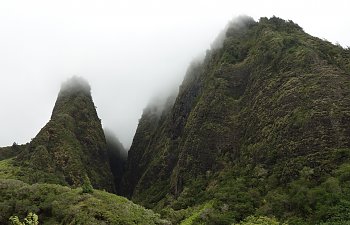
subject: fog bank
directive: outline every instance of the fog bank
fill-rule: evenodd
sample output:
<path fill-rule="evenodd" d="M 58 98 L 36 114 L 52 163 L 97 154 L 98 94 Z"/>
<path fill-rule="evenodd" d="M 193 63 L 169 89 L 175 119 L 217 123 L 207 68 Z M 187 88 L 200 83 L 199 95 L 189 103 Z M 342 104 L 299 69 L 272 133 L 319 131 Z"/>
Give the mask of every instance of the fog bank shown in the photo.
<path fill-rule="evenodd" d="M 158 0 L 140 1 L 112 1 L 80 0 L 74 1 L 14 0 L 0 2 L 0 118 L 1 131 L 0 146 L 12 145 L 13 142 L 22 143 L 29 142 L 49 120 L 61 83 L 74 75 L 83 77 L 90 83 L 92 96 L 103 125 L 113 131 L 126 148 L 130 146 L 138 121 L 145 107 L 155 95 L 162 98 L 179 86 L 191 61 L 211 47 L 214 40 L 232 18 L 241 15 L 248 15 L 257 20 L 261 17 L 270 17 L 275 15 L 284 19 L 293 20 L 311 34 L 345 46 L 350 46 L 350 34 L 344 24 L 349 24 L 350 18 L 347 11 L 350 5 L 348 1 L 336 0 L 330 4 L 325 1 L 245 1 L 239 2 L 227 0 L 162 1 Z"/>

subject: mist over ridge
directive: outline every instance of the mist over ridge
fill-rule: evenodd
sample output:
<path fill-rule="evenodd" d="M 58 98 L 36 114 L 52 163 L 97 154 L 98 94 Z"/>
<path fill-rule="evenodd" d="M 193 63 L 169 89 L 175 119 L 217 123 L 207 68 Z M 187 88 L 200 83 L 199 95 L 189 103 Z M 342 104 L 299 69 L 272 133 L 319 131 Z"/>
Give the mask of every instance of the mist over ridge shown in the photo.
<path fill-rule="evenodd" d="M 166 2 L 158 0 L 146 1 L 63 1 L 55 3 L 42 0 L 15 0 L 7 3 L 0 3 L 0 63 L 0 101 L 2 108 L 0 112 L 0 224 L 20 224 L 24 223 L 43 224 L 95 224 L 196 225 L 211 224 L 234 225 L 267 224 L 301 225 L 314 224 L 350 224 L 350 46 L 350 37 L 342 23 L 350 22 L 347 10 L 350 4 L 342 0 L 336 0 L 329 4 L 313 2 L 268 0 L 264 2 L 254 0 L 241 2 L 204 0 Z"/>
<path fill-rule="evenodd" d="M 36 1 L 29 2 L 17 0 L 0 2 L 0 27 L 2 28 L 0 62 L 0 82 L 3 86 L 0 90 L 0 102 L 3 108 L 0 114 L 0 123 L 4 130 L 0 139 L 0 146 L 7 146 L 13 143 L 27 143 L 45 124 L 50 115 L 60 84 L 74 75 L 84 77 L 91 85 L 91 93 L 104 126 L 113 130 L 125 147 L 129 148 L 138 123 L 144 109 L 154 96 L 166 99 L 168 89 L 178 89 L 189 65 L 194 58 L 202 58 L 206 49 L 214 48 L 214 39 L 231 19 L 243 14 L 249 15 L 256 21 L 263 16 L 269 17 L 274 15 L 286 19 L 291 19 L 303 27 L 307 32 L 345 46 L 350 45 L 350 39 L 342 26 L 334 26 L 341 21 L 345 24 L 350 22 L 346 9 L 348 5 L 346 1 L 335 1 L 331 5 L 323 2 L 318 3 L 318 10 L 314 12 L 314 2 L 292 2 L 282 4 L 278 1 L 268 1 L 263 3 L 256 1 L 238 3 L 226 0 L 222 1 L 179 1 L 170 4 L 162 1 L 143 2 L 121 1 L 96 4 L 91 1 L 63 1 L 55 3 Z"/>
<path fill-rule="evenodd" d="M 65 81 L 61 84 L 60 94 L 72 94 L 78 92 L 83 92 L 89 95 L 90 95 L 91 89 L 89 82 L 84 78 L 82 77 L 76 76 L 72 76 L 72 77 Z"/>

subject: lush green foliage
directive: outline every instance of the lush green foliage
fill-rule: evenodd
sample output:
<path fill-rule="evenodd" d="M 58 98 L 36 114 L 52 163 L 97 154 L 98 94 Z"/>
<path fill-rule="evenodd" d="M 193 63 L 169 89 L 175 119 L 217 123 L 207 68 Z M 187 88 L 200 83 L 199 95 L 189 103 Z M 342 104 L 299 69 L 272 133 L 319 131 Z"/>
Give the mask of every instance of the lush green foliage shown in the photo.
<path fill-rule="evenodd" d="M 124 172 L 119 162 L 123 162 L 125 156 L 119 155 L 117 142 L 108 144 L 106 140 L 92 100 L 88 84 L 74 79 L 74 84 L 63 87 L 59 95 L 50 121 L 29 144 L 21 146 L 17 145 L 0 149 L 0 178 L 7 178 L 0 180 L 0 223 L 5 223 L 12 214 L 24 217 L 29 211 L 38 214 L 43 224 L 168 224 L 156 214 L 123 198 L 96 189 L 115 190 L 113 182 L 121 182 L 119 190 L 134 201 L 159 212 L 174 224 L 210 224 L 215 225 L 242 224 L 350 224 L 350 50 L 308 35 L 295 23 L 273 17 L 261 18 L 258 23 L 248 17 L 229 25 L 223 43 L 208 51 L 204 60 L 192 63 L 180 88 L 176 100 L 169 98 L 162 107 L 152 105 L 145 109 L 137 129 L 129 154 L 124 178 L 120 174 Z M 19 179 L 32 185 L 23 183 L 12 179 Z M 110 168 L 109 163 L 119 167 Z M 82 188 L 72 189 L 68 186 Z"/>
<path fill-rule="evenodd" d="M 132 225 L 145 224 L 143 225 L 160 224 L 168 224 L 168 222 L 160 219 L 158 215 L 153 212 L 131 202 L 126 199 L 107 192 L 95 190 L 91 193 L 81 194 L 82 188 L 75 189 L 53 184 L 37 184 L 29 185 L 17 180 L 12 180 L 0 179 L 0 224 L 7 224 L 9 216 L 16 215 L 23 218 L 28 212 L 32 212 L 38 215 L 40 219 L 40 224 L 46 224 L 50 225 L 55 224 L 109 224 Z"/>
<path fill-rule="evenodd" d="M 249 216 L 243 221 L 236 225 L 280 225 L 280 223 L 274 219 L 262 216 L 258 217 L 253 216 Z"/>
<path fill-rule="evenodd" d="M 25 217 L 23 222 L 20 222 L 19 218 L 16 216 L 11 216 L 9 220 L 10 221 L 10 225 L 37 225 L 39 224 L 38 217 L 35 213 L 31 213 L 31 212 Z"/>
<path fill-rule="evenodd" d="M 238 223 L 248 217 L 247 221 L 254 220 L 268 223 L 269 219 L 261 216 L 266 216 L 293 224 L 338 223 L 348 223 L 348 203 L 350 194 L 345 186 L 349 181 L 346 170 L 350 156 L 350 51 L 306 34 L 297 24 L 274 17 L 269 19 L 262 17 L 258 23 L 248 18 L 229 26 L 222 47 L 208 51 L 203 62 L 195 62 L 190 67 L 174 104 L 166 107 L 162 114 L 156 113 L 151 109 L 146 109 L 140 121 L 129 155 L 126 174 L 124 178 L 125 194 L 132 197 L 134 201 L 159 211 L 175 223 L 183 222 L 195 224 L 227 224 Z M 199 207 L 209 202 L 213 203 L 211 209 L 202 215 Z"/>
<path fill-rule="evenodd" d="M 24 146 L 14 145 L 11 148 L 11 155 L 9 150 L 5 149 L 0 149 L 0 154 L 7 158 L 14 157 L 7 164 L 9 170 L 11 165 L 15 170 L 12 175 L 0 176 L 4 178 L 15 178 L 28 183 L 53 183 L 78 187 L 83 184 L 84 176 L 87 175 L 95 188 L 111 191 L 115 191 L 113 177 L 109 163 L 106 142 L 100 119 L 98 117 L 90 92 L 90 88 L 88 84 L 82 80 L 74 77 L 63 85 L 59 94 L 50 120 L 31 142 Z"/>
<path fill-rule="evenodd" d="M 93 188 L 91 184 L 90 180 L 88 176 L 85 176 L 83 181 L 82 188 L 82 193 L 93 193 Z"/>
<path fill-rule="evenodd" d="M 20 168 L 13 165 L 14 161 L 13 158 L 11 158 L 9 159 L 1 160 L 0 163 L 0 178 L 7 179 L 13 179 L 18 175 L 16 174 L 20 173 Z"/>
<path fill-rule="evenodd" d="M 18 155 L 19 152 L 23 151 L 26 147 L 28 145 L 18 145 L 18 144 L 14 142 L 12 146 L 4 147 L 0 148 L 0 160 L 8 159 L 13 157 L 17 155 Z"/>

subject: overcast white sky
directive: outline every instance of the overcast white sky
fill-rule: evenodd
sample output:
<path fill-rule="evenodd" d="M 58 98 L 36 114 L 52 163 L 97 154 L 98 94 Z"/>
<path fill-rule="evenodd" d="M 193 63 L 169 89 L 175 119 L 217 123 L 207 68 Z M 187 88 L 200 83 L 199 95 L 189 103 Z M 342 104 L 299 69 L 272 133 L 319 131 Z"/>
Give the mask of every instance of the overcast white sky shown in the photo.
<path fill-rule="evenodd" d="M 194 0 L 178 0 L 174 1 L 158 0 L 125 0 L 121 1 L 85 0 L 0 0 L 0 146 L 10 145 L 14 142 L 21 143 L 29 142 L 49 120 L 61 83 L 73 75 L 84 76 L 92 85 L 92 93 L 98 112 L 104 126 L 114 131 L 125 146 L 129 147 L 143 109 L 152 96 L 162 93 L 179 85 L 191 60 L 205 51 L 218 34 L 233 17 L 244 14 L 251 16 L 256 20 L 263 16 L 270 17 L 275 15 L 284 19 L 290 19 L 302 26 L 306 32 L 344 46 L 350 46 L 350 0 L 319 1 L 313 0 L 276 1 Z"/>

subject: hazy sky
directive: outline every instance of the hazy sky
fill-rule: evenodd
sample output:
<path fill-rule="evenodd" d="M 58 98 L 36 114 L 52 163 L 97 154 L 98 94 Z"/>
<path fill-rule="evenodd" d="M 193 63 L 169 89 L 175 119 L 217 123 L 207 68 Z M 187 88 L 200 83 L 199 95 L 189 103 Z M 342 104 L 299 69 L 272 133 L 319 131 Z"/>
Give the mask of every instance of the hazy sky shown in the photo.
<path fill-rule="evenodd" d="M 10 145 L 14 142 L 21 143 L 29 142 L 49 120 L 61 83 L 73 75 L 83 76 L 90 82 L 94 101 L 103 125 L 116 133 L 123 144 L 129 147 L 143 109 L 151 98 L 179 85 L 191 60 L 204 52 L 230 19 L 243 14 L 251 16 L 256 20 L 263 16 L 270 17 L 275 15 L 284 19 L 290 19 L 302 26 L 306 32 L 344 46 L 350 46 L 350 15 L 348 11 L 350 7 L 350 0 L 319 1 L 277 1 L 191 0 L 165 1 L 167 0 L 143 1 L 127 0 L 123 1 L 83 0 L 78 1 L 70 0 L 0 0 L 0 146 Z"/>

